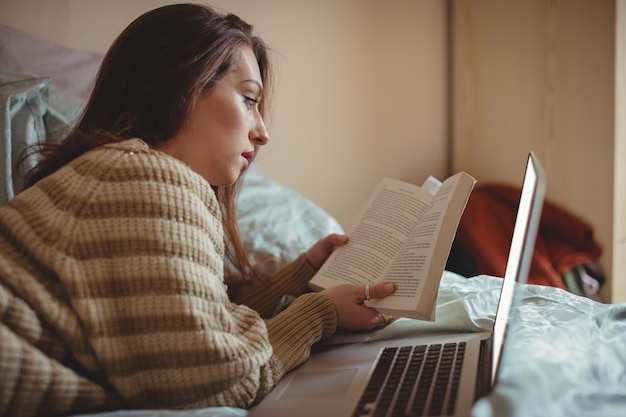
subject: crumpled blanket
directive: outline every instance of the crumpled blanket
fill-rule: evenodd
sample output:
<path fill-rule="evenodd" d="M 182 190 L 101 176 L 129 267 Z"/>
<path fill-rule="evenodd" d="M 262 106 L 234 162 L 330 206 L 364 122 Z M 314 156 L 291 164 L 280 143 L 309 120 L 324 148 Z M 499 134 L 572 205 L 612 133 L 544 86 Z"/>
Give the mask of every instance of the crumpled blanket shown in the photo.
<path fill-rule="evenodd" d="M 494 391 L 474 406 L 473 417 L 519 416 L 530 417 L 538 416 L 623 417 L 626 412 L 626 305 L 608 305 L 595 313 L 582 312 L 578 317 L 562 323 L 558 322 L 518 329 L 511 337 L 511 345 L 506 354 L 502 378 Z"/>

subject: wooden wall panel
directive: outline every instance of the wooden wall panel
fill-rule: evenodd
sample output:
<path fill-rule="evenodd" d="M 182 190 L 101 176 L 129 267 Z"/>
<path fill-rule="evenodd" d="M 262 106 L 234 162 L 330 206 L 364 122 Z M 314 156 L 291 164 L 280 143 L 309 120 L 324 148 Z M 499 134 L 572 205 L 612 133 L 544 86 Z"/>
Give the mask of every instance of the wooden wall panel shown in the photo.
<path fill-rule="evenodd" d="M 613 273 L 614 206 L 615 126 L 615 84 L 616 6 L 614 0 L 454 0 L 452 4 L 452 163 L 453 171 L 464 170 L 474 175 L 480 183 L 501 182 L 520 185 L 528 150 L 535 150 L 548 172 L 548 199 L 586 220 L 593 226 L 596 237 L 606 250 L 599 263 L 610 277 Z M 612 294 L 613 284 L 609 283 L 602 292 L 605 300 L 626 299 L 626 294 Z"/>

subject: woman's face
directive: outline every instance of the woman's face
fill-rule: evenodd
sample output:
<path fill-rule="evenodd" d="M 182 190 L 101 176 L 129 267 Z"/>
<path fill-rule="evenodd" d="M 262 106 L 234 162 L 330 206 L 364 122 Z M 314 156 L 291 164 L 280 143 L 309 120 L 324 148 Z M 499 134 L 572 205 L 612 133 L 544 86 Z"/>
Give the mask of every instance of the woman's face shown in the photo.
<path fill-rule="evenodd" d="M 254 155 L 255 145 L 265 145 L 269 140 L 267 131 L 259 111 L 259 104 L 263 90 L 259 68 L 252 49 L 248 47 L 242 47 L 239 51 L 239 55 L 236 66 L 224 74 L 214 87 L 199 99 L 178 135 L 160 150 L 181 160 L 202 176 L 213 186 L 224 186 L 233 184 L 244 170 L 247 169 Z"/>

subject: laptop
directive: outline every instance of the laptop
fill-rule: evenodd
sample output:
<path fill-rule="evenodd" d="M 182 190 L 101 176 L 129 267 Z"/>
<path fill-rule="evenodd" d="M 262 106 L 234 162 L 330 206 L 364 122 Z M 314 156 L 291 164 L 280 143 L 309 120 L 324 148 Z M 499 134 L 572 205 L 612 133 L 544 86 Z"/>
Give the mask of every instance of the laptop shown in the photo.
<path fill-rule="evenodd" d="M 528 157 L 515 226 L 493 328 L 491 332 L 440 334 L 416 334 L 407 337 L 369 342 L 325 346 L 314 350 L 306 362 L 285 375 L 273 390 L 256 406 L 249 411 L 249 417 L 293 417 L 436 416 L 469 416 L 474 403 L 489 392 L 497 381 L 516 283 L 526 283 L 529 271 L 545 193 L 545 173 L 535 154 L 531 151 Z M 511 316 L 510 325 L 514 325 L 515 317 Z"/>

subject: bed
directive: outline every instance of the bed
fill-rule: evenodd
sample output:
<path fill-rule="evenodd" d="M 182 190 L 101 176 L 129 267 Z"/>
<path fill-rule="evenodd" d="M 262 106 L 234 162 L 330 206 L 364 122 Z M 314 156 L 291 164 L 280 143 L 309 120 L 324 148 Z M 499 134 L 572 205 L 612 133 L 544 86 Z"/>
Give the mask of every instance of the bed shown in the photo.
<path fill-rule="evenodd" d="M 491 393 L 475 404 L 473 416 L 626 416 L 626 305 L 607 305 L 561 289 L 542 285 L 520 285 L 518 289 L 519 300 L 514 309 L 520 320 L 511 330 L 500 382 Z M 0 88 L 3 140 L 1 205 L 9 200 L 21 188 L 20 175 L 13 175 L 12 165 L 23 147 L 46 138 L 49 132 L 72 122 L 80 111 L 101 58 L 97 53 L 69 49 L 34 37 L 9 26 L 0 26 Z M 238 219 L 247 249 L 256 268 L 267 272 L 292 259 L 326 234 L 342 231 L 341 224 L 309 199 L 263 175 L 262 167 L 247 173 L 238 201 Z M 444 271 L 437 302 L 437 319 L 430 323 L 398 318 L 385 328 L 363 334 L 338 334 L 326 343 L 362 343 L 392 337 L 402 337 L 414 332 L 482 331 L 491 329 L 501 282 L 497 276 L 481 275 L 468 278 L 451 271 Z M 246 410 L 226 407 L 180 411 L 156 410 L 133 411 L 93 414 L 99 417 L 165 416 L 170 417 L 213 416 L 246 416 Z"/>

